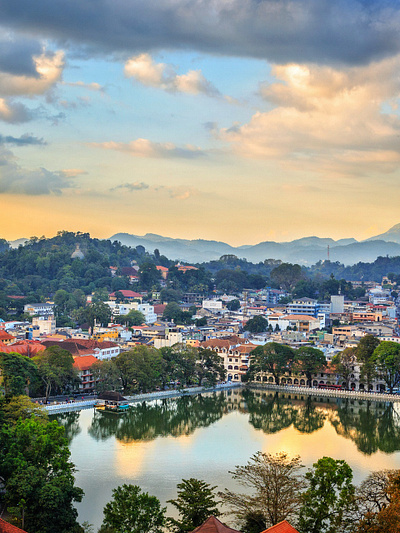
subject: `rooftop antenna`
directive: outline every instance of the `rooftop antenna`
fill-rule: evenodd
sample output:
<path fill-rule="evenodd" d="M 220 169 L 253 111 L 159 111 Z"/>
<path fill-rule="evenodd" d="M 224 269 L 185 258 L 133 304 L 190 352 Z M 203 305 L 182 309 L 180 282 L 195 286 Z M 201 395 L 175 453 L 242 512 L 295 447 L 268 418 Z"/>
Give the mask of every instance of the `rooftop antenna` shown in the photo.
<path fill-rule="evenodd" d="M 327 248 L 327 260 L 330 261 L 330 248 L 328 243 Z"/>

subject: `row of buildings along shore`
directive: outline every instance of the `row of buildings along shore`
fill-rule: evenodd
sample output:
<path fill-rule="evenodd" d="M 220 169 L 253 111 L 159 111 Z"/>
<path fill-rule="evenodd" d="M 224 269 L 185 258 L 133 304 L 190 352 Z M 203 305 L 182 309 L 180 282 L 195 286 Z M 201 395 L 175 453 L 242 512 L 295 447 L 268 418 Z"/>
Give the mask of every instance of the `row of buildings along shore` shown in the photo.
<path fill-rule="evenodd" d="M 311 345 L 323 351 L 329 364 L 322 371 L 313 377 L 312 386 L 336 384 L 344 385 L 331 366 L 332 357 L 347 347 L 356 347 L 362 337 L 371 334 L 383 341 L 400 342 L 397 319 L 398 307 L 392 296 L 392 288 L 369 282 L 366 299 L 358 301 L 346 301 L 343 295 L 331 296 L 330 302 L 322 302 L 309 298 L 292 299 L 286 304 L 280 303 L 284 299 L 289 300 L 287 291 L 268 288 L 257 291 L 246 290 L 239 295 L 224 295 L 210 299 L 195 293 L 184 293 L 180 306 L 182 311 L 192 311 L 194 320 L 202 319 L 203 327 L 185 326 L 162 320 L 167 303 L 151 304 L 143 300 L 150 295 L 129 290 L 109 294 L 109 299 L 105 302 L 110 308 L 113 317 L 107 327 L 95 326 L 91 336 L 87 331 L 71 328 L 57 328 L 53 302 L 26 304 L 24 312 L 32 316 L 32 322 L 0 321 L 0 352 L 15 352 L 32 357 L 49 346 L 59 345 L 71 352 L 80 375 L 82 392 L 94 390 L 95 384 L 91 368 L 94 362 L 115 357 L 121 352 L 141 344 L 158 348 L 180 344 L 189 346 L 211 348 L 223 358 L 228 381 L 240 382 L 248 369 L 252 350 L 268 342 L 282 343 L 297 348 L 301 346 Z M 371 383 L 364 383 L 360 378 L 360 368 L 355 364 L 349 385 L 353 390 L 385 391 L 385 383 L 379 379 Z M 132 309 L 143 313 L 145 321 L 142 325 L 130 327 L 118 323 L 117 318 L 128 314 Z M 243 329 L 248 321 L 260 315 L 266 320 L 266 331 L 254 335 Z M 282 377 L 282 384 L 306 386 L 305 375 L 288 375 Z M 240 307 L 235 311 L 229 310 L 229 302 L 239 299 Z M 256 376 L 257 381 L 274 382 L 272 375 Z M 153 300 L 160 296 L 152 293 Z"/>

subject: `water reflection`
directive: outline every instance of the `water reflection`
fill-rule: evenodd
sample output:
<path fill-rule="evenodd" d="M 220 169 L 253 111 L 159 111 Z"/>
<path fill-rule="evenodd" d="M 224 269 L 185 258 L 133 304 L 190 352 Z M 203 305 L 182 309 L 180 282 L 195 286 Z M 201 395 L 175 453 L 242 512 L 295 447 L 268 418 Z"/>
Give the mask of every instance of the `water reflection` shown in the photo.
<path fill-rule="evenodd" d="M 138 404 L 130 408 L 127 412 L 120 415 L 104 412 L 95 412 L 91 425 L 88 431 L 91 436 L 98 440 L 103 440 L 114 436 L 124 442 L 152 440 L 161 436 L 172 436 L 191 435 L 198 427 L 206 427 L 220 419 L 226 411 L 228 404 L 226 396 L 222 393 L 219 394 L 181 397 L 175 400 L 167 399 L 159 402 Z"/>
<path fill-rule="evenodd" d="M 55 418 L 59 424 L 63 426 L 65 431 L 64 435 L 68 442 L 68 444 L 71 444 L 72 440 L 81 432 L 81 428 L 79 422 L 80 414 L 78 410 L 73 412 L 63 413 L 58 415 L 54 417 L 50 417 L 50 419 Z"/>
<path fill-rule="evenodd" d="M 235 390 L 230 392 L 212 393 L 133 405 L 128 412 L 118 415 L 113 413 L 95 412 L 88 430 L 89 435 L 99 441 L 113 437 L 124 443 L 153 440 L 159 437 L 190 435 L 198 428 L 208 427 L 230 412 L 237 411 L 248 414 L 249 424 L 267 434 L 274 434 L 292 426 L 301 433 L 311 434 L 330 424 L 340 436 L 353 441 L 359 451 L 368 456 L 378 451 L 390 453 L 400 450 L 400 417 L 396 404 L 381 402 L 362 401 L 345 398 L 325 398 L 318 395 L 312 396 L 253 390 Z M 79 432 L 79 413 L 73 412 L 57 416 L 58 421 L 65 427 L 67 439 L 71 441 Z"/>

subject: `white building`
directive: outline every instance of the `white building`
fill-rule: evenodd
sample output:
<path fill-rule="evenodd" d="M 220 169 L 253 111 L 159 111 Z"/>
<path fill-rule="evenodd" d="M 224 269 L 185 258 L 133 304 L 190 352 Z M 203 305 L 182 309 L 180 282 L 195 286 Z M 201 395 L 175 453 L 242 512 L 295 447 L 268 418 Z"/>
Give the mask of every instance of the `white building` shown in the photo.
<path fill-rule="evenodd" d="M 30 303 L 24 305 L 24 313 L 26 313 L 30 315 L 31 316 L 38 315 L 42 316 L 53 315 L 54 313 L 54 303 Z"/>
<path fill-rule="evenodd" d="M 119 315 L 124 316 L 128 314 L 132 310 L 136 310 L 140 312 L 144 315 L 146 324 L 151 324 L 157 321 L 157 316 L 154 311 L 154 306 L 146 303 L 131 302 L 127 303 L 118 303 L 114 301 L 107 301 L 106 304 L 111 308 L 112 314 L 114 317 Z"/>
<path fill-rule="evenodd" d="M 54 315 L 49 315 L 47 316 L 43 316 L 33 317 L 32 324 L 33 328 L 38 328 L 38 335 L 53 334 L 56 332 L 56 321 Z"/>

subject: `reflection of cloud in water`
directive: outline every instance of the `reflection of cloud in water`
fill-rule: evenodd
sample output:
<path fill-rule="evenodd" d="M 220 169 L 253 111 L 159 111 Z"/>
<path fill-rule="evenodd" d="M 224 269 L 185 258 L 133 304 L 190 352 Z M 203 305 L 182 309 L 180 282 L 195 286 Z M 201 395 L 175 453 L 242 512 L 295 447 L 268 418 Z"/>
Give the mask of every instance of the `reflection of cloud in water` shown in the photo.
<path fill-rule="evenodd" d="M 115 440 L 115 462 L 116 474 L 121 477 L 134 478 L 139 477 L 145 471 L 148 461 L 148 456 L 152 453 L 157 441 L 147 442 L 145 446 L 144 443 L 136 442 L 125 443 Z"/>

